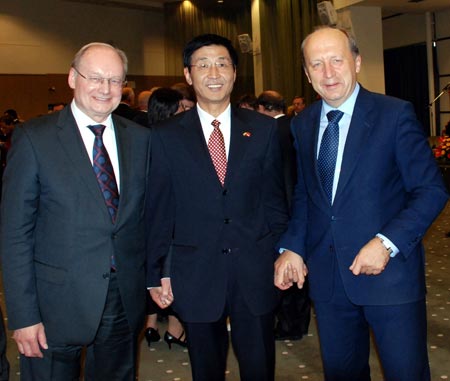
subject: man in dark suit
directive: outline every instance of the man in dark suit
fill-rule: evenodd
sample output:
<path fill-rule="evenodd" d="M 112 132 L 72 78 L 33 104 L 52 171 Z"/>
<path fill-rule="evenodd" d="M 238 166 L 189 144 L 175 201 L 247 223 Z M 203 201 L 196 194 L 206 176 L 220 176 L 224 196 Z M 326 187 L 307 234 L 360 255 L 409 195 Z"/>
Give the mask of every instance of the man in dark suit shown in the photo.
<path fill-rule="evenodd" d="M 273 310 L 277 302 L 277 291 L 273 284 L 273 265 L 277 255 L 275 245 L 287 222 L 286 205 L 283 186 L 281 153 L 275 120 L 249 110 L 231 108 L 230 96 L 236 76 L 237 54 L 230 41 L 223 37 L 209 34 L 196 37 L 184 49 L 184 73 L 188 84 L 193 85 L 198 102 L 195 108 L 176 116 L 154 129 L 154 145 L 152 151 L 152 194 L 149 212 L 150 219 L 148 281 L 153 299 L 162 307 L 167 306 L 174 299 L 173 307 L 185 324 L 194 381 L 225 381 L 226 359 L 228 348 L 227 317 L 231 323 L 231 339 L 239 364 L 241 381 L 266 381 L 274 379 L 274 361 Z M 160 263 L 170 250 L 170 279 L 161 279 Z"/>
<path fill-rule="evenodd" d="M 257 97 L 257 111 L 261 113 L 272 117 L 277 120 L 278 130 L 283 156 L 283 169 L 286 195 L 289 210 L 291 210 L 293 193 L 296 181 L 296 160 L 292 134 L 290 130 L 291 118 L 285 115 L 286 104 L 285 100 L 281 94 L 273 90 L 265 90 Z M 292 287 L 282 292 L 280 301 L 276 311 L 276 319 L 275 336 L 276 340 L 299 340 L 307 333 L 310 321 L 311 309 L 311 305 L 307 288 L 307 282 L 303 288 Z"/>
<path fill-rule="evenodd" d="M 137 116 L 140 111 L 134 108 L 135 99 L 135 95 L 134 90 L 130 87 L 124 87 L 122 90 L 122 94 L 121 101 L 117 107 L 113 112 L 116 115 L 118 115 L 130 120 L 133 120 Z"/>
<path fill-rule="evenodd" d="M 305 72 L 316 91 L 322 98 L 294 119 L 292 127 L 297 152 L 298 180 L 294 197 L 293 214 L 288 230 L 279 243 L 282 254 L 275 265 L 275 284 L 283 290 L 296 282 L 300 288 L 309 270 L 310 293 L 317 317 L 325 379 L 329 381 L 370 381 L 369 356 L 369 329 L 373 331 L 386 380 L 405 381 L 430 381 L 427 347 L 424 263 L 424 250 L 421 240 L 427 229 L 446 203 L 448 196 L 421 125 L 416 119 L 411 103 L 370 92 L 361 87 L 355 79 L 362 63 L 355 40 L 343 30 L 324 26 L 310 34 L 302 44 Z"/>
<path fill-rule="evenodd" d="M 83 347 L 87 348 L 85 380 L 135 380 L 136 340 L 143 323 L 145 303 L 145 243 L 143 214 L 150 149 L 150 131 L 124 119 L 110 114 L 119 103 L 127 68 L 127 58 L 123 52 L 107 44 L 94 43 L 84 46 L 75 56 L 67 80 L 74 93 L 74 101 L 62 111 L 35 119 L 16 128 L 5 172 L 1 208 L 0 243 L 8 321 L 21 356 L 21 380 L 74 380 L 80 377 L 80 355 Z M 103 137 L 94 136 L 94 130 L 104 128 Z M 108 176 L 107 186 L 101 181 Z"/>

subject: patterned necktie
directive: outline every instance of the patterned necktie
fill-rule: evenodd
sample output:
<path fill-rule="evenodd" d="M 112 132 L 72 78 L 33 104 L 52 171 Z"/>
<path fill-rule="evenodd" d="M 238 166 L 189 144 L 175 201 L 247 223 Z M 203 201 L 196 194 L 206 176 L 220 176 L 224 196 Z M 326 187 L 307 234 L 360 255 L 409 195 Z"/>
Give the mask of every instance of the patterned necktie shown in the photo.
<path fill-rule="evenodd" d="M 327 113 L 327 117 L 329 122 L 323 134 L 318 157 L 318 169 L 323 188 L 331 205 L 332 201 L 332 194 L 334 177 L 339 141 L 339 122 L 343 115 L 343 112 L 338 110 L 333 110 Z"/>
<path fill-rule="evenodd" d="M 211 123 L 214 129 L 210 136 L 208 143 L 208 147 L 212 161 L 216 171 L 218 177 L 223 187 L 226 174 L 227 166 L 227 160 L 224 139 L 223 135 L 219 127 L 221 123 L 216 119 Z"/>
<path fill-rule="evenodd" d="M 106 126 L 102 125 L 89 125 L 88 128 L 94 133 L 95 137 L 93 149 L 93 168 L 95 173 L 107 207 L 113 223 L 115 222 L 119 203 L 119 194 L 113 168 L 107 150 L 103 143 L 102 135 Z"/>

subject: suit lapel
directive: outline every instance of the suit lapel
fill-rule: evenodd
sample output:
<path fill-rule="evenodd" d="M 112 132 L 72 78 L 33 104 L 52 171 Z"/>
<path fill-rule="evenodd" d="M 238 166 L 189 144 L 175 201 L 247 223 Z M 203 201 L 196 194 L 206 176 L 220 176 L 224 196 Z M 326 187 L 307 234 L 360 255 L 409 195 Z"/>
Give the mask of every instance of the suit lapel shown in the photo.
<path fill-rule="evenodd" d="M 180 123 L 182 131 L 180 144 L 188 150 L 201 172 L 206 174 L 207 183 L 215 182 L 219 187 L 221 185 L 212 162 L 204 135 L 200 120 L 196 108 L 195 108 L 190 111 L 185 112 L 181 118 Z"/>
<path fill-rule="evenodd" d="M 129 186 L 128 186 L 130 177 L 132 172 L 132 167 L 130 159 L 131 155 L 131 145 L 126 124 L 123 122 L 113 114 L 113 120 L 118 156 L 120 175 L 120 193 L 118 213 L 116 221 L 119 221 L 124 212 L 124 208 L 120 206 L 127 204 L 126 203 L 128 195 Z"/>
<path fill-rule="evenodd" d="M 251 140 L 251 136 L 253 128 L 250 124 L 243 122 L 236 110 L 232 108 L 231 113 L 231 127 L 230 144 L 227 167 L 227 171 L 225 181 L 225 185 L 229 184 L 232 180 L 239 167 L 246 152 L 247 147 Z"/>
<path fill-rule="evenodd" d="M 79 177 L 79 184 L 83 184 L 87 189 L 95 204 L 98 205 L 101 211 L 109 216 L 102 193 L 99 187 L 98 182 L 93 170 L 91 162 L 83 141 L 79 132 L 78 127 L 70 109 L 70 107 L 67 107 L 60 112 L 57 124 L 59 129 L 58 133 L 58 138 L 69 159 L 72 163 L 73 169 L 73 173 Z"/>
<path fill-rule="evenodd" d="M 305 124 L 302 129 L 303 132 L 299 138 L 299 142 L 300 148 L 303 152 L 302 157 L 304 154 L 306 163 L 311 163 L 311 170 L 310 174 L 311 178 L 309 182 L 312 186 L 311 191 L 311 197 L 316 200 L 317 205 L 328 205 L 328 199 L 323 189 L 318 170 L 317 161 L 318 138 L 320 126 L 320 118 L 322 103 L 320 102 L 316 102 L 311 107 L 311 112 Z M 323 203 L 325 199 L 327 203 Z"/>
<path fill-rule="evenodd" d="M 350 180 L 351 176 L 357 165 L 372 130 L 374 126 L 371 115 L 373 115 L 373 103 L 370 98 L 370 93 L 361 87 L 355 105 L 345 145 L 344 150 L 339 181 L 335 197 L 335 201 L 339 201 L 339 196 L 343 191 Z"/>

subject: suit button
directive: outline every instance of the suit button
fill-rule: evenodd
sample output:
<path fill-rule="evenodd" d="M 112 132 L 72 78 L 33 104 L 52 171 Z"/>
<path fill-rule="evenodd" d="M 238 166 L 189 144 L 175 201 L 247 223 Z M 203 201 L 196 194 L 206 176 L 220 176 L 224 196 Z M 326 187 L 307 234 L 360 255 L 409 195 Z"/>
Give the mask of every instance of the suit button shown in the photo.
<path fill-rule="evenodd" d="M 222 193 L 223 196 L 224 194 L 224 196 L 228 194 L 228 190 L 226 189 L 224 189 Z"/>
<path fill-rule="evenodd" d="M 110 275 L 109 273 L 105 273 L 102 275 L 103 279 L 109 279 Z"/>
<path fill-rule="evenodd" d="M 332 252 L 334 252 L 334 246 L 332 245 L 329 246 L 329 251 Z"/>
<path fill-rule="evenodd" d="M 222 249 L 222 253 L 225 254 L 230 254 L 232 250 L 229 248 L 225 249 Z"/>
<path fill-rule="evenodd" d="M 229 218 L 225 218 L 224 221 L 225 224 L 227 224 L 231 223 L 231 219 Z"/>
<path fill-rule="evenodd" d="M 111 236 L 112 239 L 116 239 L 117 237 L 117 236 L 114 232 Z"/>

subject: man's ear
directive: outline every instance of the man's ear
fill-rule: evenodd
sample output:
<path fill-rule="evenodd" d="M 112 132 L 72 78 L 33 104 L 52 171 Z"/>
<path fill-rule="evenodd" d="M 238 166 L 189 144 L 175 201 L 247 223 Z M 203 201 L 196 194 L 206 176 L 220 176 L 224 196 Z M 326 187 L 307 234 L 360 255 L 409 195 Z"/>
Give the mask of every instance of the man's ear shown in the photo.
<path fill-rule="evenodd" d="M 186 81 L 189 85 L 192 85 L 192 81 L 190 72 L 188 68 L 186 66 L 184 69 L 184 74 Z"/>
<path fill-rule="evenodd" d="M 69 72 L 68 79 L 68 84 L 71 89 L 75 89 L 75 78 L 77 74 L 74 68 L 71 68 Z"/>

